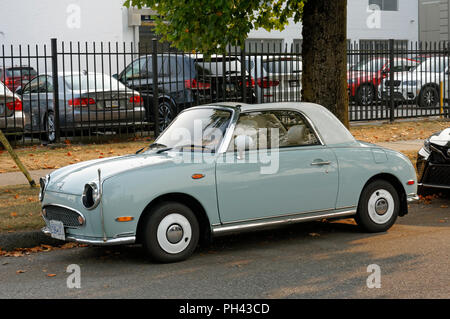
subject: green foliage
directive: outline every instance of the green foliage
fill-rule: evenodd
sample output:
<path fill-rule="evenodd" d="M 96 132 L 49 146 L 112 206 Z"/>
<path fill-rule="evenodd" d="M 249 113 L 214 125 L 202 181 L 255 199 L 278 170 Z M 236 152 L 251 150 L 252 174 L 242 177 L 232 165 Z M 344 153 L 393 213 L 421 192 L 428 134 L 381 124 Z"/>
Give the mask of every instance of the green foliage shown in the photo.
<path fill-rule="evenodd" d="M 243 46 L 248 34 L 252 29 L 263 28 L 267 30 L 283 30 L 288 23 L 288 19 L 293 18 L 294 22 L 299 22 L 302 15 L 305 0 L 171 0 L 156 1 L 152 0 L 127 0 L 124 5 L 128 7 L 146 7 L 155 10 L 161 18 L 156 18 L 156 33 L 162 35 L 162 39 L 169 42 L 180 50 L 208 53 L 216 53 L 223 52 L 228 44 Z"/>

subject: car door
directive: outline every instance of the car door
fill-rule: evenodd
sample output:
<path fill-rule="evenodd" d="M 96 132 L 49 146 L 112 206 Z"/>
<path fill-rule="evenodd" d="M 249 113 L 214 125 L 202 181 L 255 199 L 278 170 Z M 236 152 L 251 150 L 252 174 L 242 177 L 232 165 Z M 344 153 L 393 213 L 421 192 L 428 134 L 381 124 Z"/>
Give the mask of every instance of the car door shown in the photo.
<path fill-rule="evenodd" d="M 41 113 L 39 109 L 39 85 L 41 80 L 42 82 L 42 77 L 37 77 L 25 85 L 22 91 L 22 100 L 23 110 L 26 115 L 30 118 L 30 127 L 26 128 L 32 132 L 41 130 L 42 128 L 40 123 Z"/>
<path fill-rule="evenodd" d="M 321 143 L 319 139 L 302 114 L 294 111 L 281 111 L 277 110 L 246 113 L 240 115 L 228 151 L 219 158 L 216 165 L 216 174 L 218 205 L 222 223 L 228 223 L 302 213 L 333 210 L 335 206 L 338 188 L 338 167 L 334 153 Z M 236 151 L 233 145 L 237 140 L 250 137 L 248 148 L 245 152 Z"/>

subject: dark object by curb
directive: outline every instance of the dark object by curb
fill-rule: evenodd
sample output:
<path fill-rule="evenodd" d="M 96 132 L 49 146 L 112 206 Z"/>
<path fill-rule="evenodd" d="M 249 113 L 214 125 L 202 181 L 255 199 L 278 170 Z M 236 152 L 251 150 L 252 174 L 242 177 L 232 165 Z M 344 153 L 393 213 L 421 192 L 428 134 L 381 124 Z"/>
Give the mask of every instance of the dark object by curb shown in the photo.
<path fill-rule="evenodd" d="M 11 251 L 17 248 L 30 248 L 42 245 L 42 244 L 49 245 L 61 245 L 63 242 L 44 235 L 40 230 L 38 231 L 19 232 L 13 233 L 0 233 L 0 248 L 5 251 Z"/>

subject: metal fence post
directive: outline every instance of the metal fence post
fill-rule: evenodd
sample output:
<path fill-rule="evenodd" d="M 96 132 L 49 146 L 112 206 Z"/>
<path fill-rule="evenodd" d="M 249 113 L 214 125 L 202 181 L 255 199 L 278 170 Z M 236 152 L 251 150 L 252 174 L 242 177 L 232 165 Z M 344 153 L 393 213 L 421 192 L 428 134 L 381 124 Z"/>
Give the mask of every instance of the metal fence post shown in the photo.
<path fill-rule="evenodd" d="M 241 83 L 242 81 L 241 93 L 243 98 L 242 99 L 243 103 L 247 103 L 247 84 L 250 83 L 250 79 L 247 79 L 246 69 L 245 52 L 245 46 L 241 48 Z"/>
<path fill-rule="evenodd" d="M 60 130 L 59 107 L 59 97 L 58 74 L 58 67 L 57 44 L 57 39 L 52 37 L 51 42 L 51 48 L 52 70 L 52 74 L 53 96 L 53 106 L 54 118 L 55 134 L 55 138 L 56 142 L 60 142 Z"/>
<path fill-rule="evenodd" d="M 390 39 L 389 42 L 389 80 L 390 78 L 389 85 L 389 98 L 390 118 L 390 122 L 394 122 L 394 106 L 395 102 L 394 99 L 394 75 L 395 77 L 394 70 L 394 39 Z"/>
<path fill-rule="evenodd" d="M 155 138 L 159 136 L 160 131 L 159 122 L 159 103 L 158 94 L 159 96 L 158 89 L 158 72 L 157 57 L 158 59 L 157 52 L 157 39 L 153 39 L 152 42 L 152 82 L 153 99 L 153 103 L 154 130 Z"/>

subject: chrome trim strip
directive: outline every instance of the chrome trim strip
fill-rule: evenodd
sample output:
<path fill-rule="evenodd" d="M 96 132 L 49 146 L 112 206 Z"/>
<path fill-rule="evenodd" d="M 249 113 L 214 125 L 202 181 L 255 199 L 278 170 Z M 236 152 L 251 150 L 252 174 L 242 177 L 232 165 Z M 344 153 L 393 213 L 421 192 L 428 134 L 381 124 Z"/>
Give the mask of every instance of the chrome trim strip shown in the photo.
<path fill-rule="evenodd" d="M 450 186 L 442 185 L 429 184 L 419 183 L 418 186 L 426 187 L 431 188 L 437 188 L 446 189 L 450 189 Z"/>
<path fill-rule="evenodd" d="M 330 212 L 337 212 L 343 210 L 351 210 L 356 209 L 356 206 L 347 206 L 349 207 L 345 207 L 334 209 L 331 208 L 329 209 L 316 210 L 298 213 L 279 215 L 269 217 L 265 217 L 249 219 L 236 221 L 226 222 L 222 223 L 221 225 L 241 224 L 242 223 L 259 221 L 264 220 L 269 220 L 283 218 L 291 217 L 301 215 L 312 214 Z M 211 225 L 214 226 L 216 225 Z"/>
<path fill-rule="evenodd" d="M 212 226 L 212 232 L 214 236 L 218 236 L 246 231 L 256 229 L 261 229 L 263 228 L 281 225 L 295 223 L 310 221 L 326 218 L 334 218 L 350 216 L 357 214 L 355 209 L 345 211 L 329 213 L 304 213 L 292 215 L 285 215 L 289 218 L 266 218 L 262 220 L 246 221 L 241 222 L 237 223 L 235 222 L 231 225 L 228 226 L 224 225 L 216 227 Z"/>
<path fill-rule="evenodd" d="M 54 206 L 62 208 L 67 209 L 76 213 L 82 217 L 83 221 L 83 225 L 81 225 L 77 227 L 68 226 L 64 226 L 64 227 L 71 228 L 77 228 L 82 227 L 86 225 L 86 219 L 84 215 L 80 212 L 77 210 L 70 207 L 58 204 L 57 204 L 50 203 L 46 204 L 42 207 L 43 211 L 46 207 L 50 206 Z M 42 217 L 47 221 L 48 220 L 46 217 Z"/>
<path fill-rule="evenodd" d="M 108 239 L 106 241 L 103 239 L 97 239 L 95 238 L 91 239 L 83 238 L 79 238 L 70 235 L 66 237 L 67 242 L 68 241 L 73 241 L 78 243 L 103 246 L 117 245 L 130 244 L 134 244 L 136 241 L 136 237 L 134 236 L 125 237 Z M 46 235 L 51 237 L 51 234 L 47 227 L 45 227 L 40 230 Z"/>

